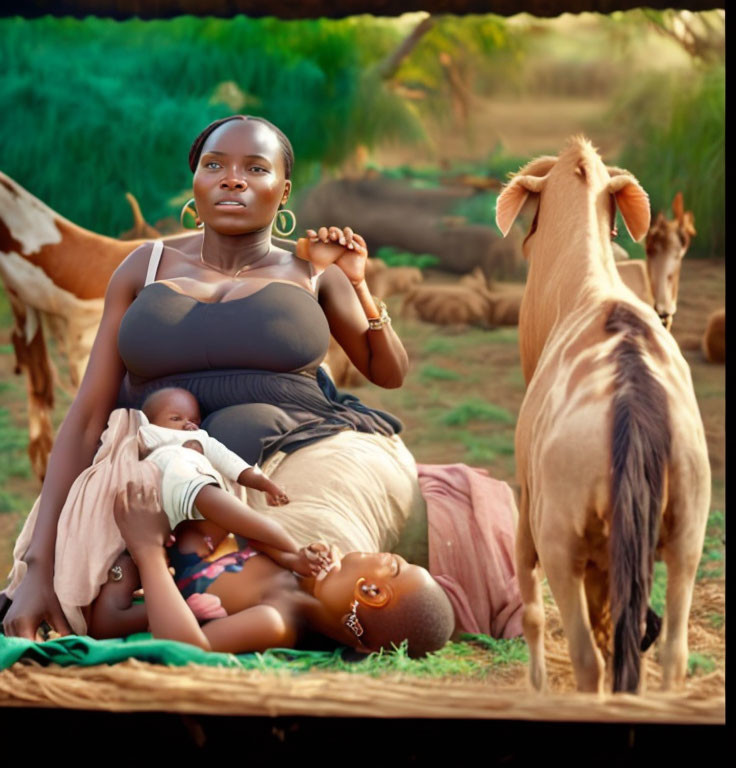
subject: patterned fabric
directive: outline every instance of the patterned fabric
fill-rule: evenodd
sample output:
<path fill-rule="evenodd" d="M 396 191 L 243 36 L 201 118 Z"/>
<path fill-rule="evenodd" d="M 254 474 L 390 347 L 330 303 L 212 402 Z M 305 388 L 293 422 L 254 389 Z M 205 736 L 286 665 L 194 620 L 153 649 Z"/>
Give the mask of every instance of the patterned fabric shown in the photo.
<path fill-rule="evenodd" d="M 183 596 L 187 598 L 196 593 L 202 593 L 224 572 L 236 573 L 241 571 L 246 561 L 259 553 L 250 547 L 246 547 L 237 552 L 225 555 L 211 562 L 202 559 L 195 553 L 182 554 L 174 545 L 169 550 L 169 561 L 175 572 L 174 577 L 178 588 Z"/>

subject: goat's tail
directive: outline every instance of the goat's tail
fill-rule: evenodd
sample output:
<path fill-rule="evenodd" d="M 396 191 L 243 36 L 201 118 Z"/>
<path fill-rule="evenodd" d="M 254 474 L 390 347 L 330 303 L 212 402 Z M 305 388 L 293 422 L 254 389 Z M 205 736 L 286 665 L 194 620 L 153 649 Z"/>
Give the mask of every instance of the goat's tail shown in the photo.
<path fill-rule="evenodd" d="M 639 316 L 623 305 L 615 305 L 607 319 L 606 331 L 624 334 L 612 353 L 616 366 L 613 409 L 611 495 L 610 571 L 611 612 L 614 629 L 613 670 L 613 690 L 635 692 L 639 685 L 642 630 L 651 591 L 654 557 L 665 490 L 665 470 L 670 451 L 671 436 L 665 390 L 652 374 L 643 357 L 643 343 L 652 340 L 651 330 Z"/>

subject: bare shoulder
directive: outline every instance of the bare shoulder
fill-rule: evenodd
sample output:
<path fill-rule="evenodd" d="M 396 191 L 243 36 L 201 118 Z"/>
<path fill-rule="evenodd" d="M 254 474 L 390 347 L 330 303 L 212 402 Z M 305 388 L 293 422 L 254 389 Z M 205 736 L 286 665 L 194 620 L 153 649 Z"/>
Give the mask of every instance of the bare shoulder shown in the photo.
<path fill-rule="evenodd" d="M 317 282 L 317 291 L 321 298 L 329 298 L 337 294 L 344 292 L 350 294 L 354 293 L 349 280 L 341 268 L 334 264 L 330 264 L 319 276 Z"/>
<path fill-rule="evenodd" d="M 122 261 L 113 274 L 110 281 L 109 289 L 113 289 L 117 287 L 143 285 L 154 245 L 154 241 L 143 243 L 136 248 Z"/>

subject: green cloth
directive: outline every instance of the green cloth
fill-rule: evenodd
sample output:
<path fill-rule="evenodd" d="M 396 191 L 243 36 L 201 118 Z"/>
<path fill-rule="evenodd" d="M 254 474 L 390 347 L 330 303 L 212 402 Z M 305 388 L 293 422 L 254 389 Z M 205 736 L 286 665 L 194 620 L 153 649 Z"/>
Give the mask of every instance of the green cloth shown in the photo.
<path fill-rule="evenodd" d="M 138 633 L 123 639 L 96 640 L 86 636 L 71 635 L 39 643 L 20 638 L 0 636 L 0 671 L 23 659 L 31 659 L 43 665 L 56 664 L 63 666 L 77 666 L 110 665 L 134 658 L 151 663 L 175 666 L 182 666 L 192 663 L 202 665 L 249 669 L 264 669 L 287 665 L 291 668 L 304 670 L 314 667 L 325 667 L 342 659 L 342 648 L 332 651 L 302 651 L 290 649 L 270 649 L 263 653 L 233 654 L 208 652 L 191 645 L 175 641 L 153 639 L 149 633 Z"/>

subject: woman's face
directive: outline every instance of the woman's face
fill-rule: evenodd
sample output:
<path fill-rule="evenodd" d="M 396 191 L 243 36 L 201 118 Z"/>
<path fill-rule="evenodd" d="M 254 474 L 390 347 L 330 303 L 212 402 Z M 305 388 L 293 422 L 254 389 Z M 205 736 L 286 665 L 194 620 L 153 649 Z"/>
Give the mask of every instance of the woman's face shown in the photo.
<path fill-rule="evenodd" d="M 292 183 L 285 179 L 282 152 L 277 136 L 269 127 L 257 121 L 233 120 L 222 125 L 209 136 L 203 147 L 193 181 L 194 196 L 199 218 L 209 227 L 222 234 L 239 235 L 271 227 L 279 205 L 287 201 Z"/>

